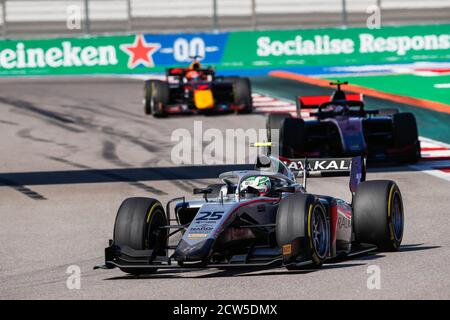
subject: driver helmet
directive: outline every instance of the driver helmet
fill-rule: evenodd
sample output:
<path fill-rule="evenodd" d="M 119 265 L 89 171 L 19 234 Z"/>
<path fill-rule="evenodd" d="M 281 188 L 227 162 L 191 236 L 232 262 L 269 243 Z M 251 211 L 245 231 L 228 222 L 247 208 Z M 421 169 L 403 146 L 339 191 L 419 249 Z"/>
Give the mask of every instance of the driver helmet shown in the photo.
<path fill-rule="evenodd" d="M 201 69 L 201 67 L 200 63 L 196 60 L 194 61 L 193 61 L 189 67 L 190 70 L 194 70 L 197 71 Z"/>
<path fill-rule="evenodd" d="M 252 187 L 258 190 L 261 196 L 267 195 L 270 191 L 271 189 L 271 185 L 270 178 L 266 176 L 253 176 L 255 177 L 250 177 L 244 180 L 241 184 L 241 191 L 245 190 L 248 187 Z"/>
<path fill-rule="evenodd" d="M 186 73 L 186 78 L 191 81 L 198 81 L 200 78 L 200 73 L 197 71 L 193 70 Z"/>

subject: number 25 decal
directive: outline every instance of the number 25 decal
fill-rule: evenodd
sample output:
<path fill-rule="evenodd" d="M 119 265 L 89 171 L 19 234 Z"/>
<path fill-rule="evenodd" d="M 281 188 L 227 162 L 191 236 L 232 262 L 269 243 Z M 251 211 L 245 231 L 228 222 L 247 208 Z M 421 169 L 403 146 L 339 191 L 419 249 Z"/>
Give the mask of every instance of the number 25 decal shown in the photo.
<path fill-rule="evenodd" d="M 220 220 L 222 217 L 224 213 L 225 212 L 219 211 L 215 211 L 217 212 L 201 212 L 199 213 L 199 217 L 196 218 L 196 221 L 213 221 Z"/>

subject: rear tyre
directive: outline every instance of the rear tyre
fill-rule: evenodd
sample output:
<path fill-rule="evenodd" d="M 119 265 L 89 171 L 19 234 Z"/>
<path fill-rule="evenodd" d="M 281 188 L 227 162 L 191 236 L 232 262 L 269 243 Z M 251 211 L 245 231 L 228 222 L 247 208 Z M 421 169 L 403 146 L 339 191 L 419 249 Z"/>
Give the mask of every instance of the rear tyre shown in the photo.
<path fill-rule="evenodd" d="M 398 249 L 402 241 L 404 224 L 404 216 L 402 199 L 400 191 L 395 182 L 388 180 L 374 180 L 362 182 L 358 185 L 354 201 L 354 223 L 355 237 L 357 242 L 362 243 L 375 244 L 380 250 L 387 251 L 394 251 Z"/>
<path fill-rule="evenodd" d="M 304 194 L 298 193 L 290 196 L 282 201 L 278 209 L 276 220 L 276 236 L 277 244 L 283 248 L 284 260 L 289 262 L 288 269 L 300 269 L 304 267 L 297 267 L 295 263 L 311 260 L 313 269 L 321 267 L 327 257 L 329 252 L 330 236 L 329 226 L 326 211 L 324 207 L 316 197 L 310 194 Z"/>
<path fill-rule="evenodd" d="M 396 108 L 389 108 L 387 109 L 381 109 L 378 111 L 378 115 L 383 116 L 388 116 L 396 114 L 400 113 L 398 112 L 400 111 Z"/>
<path fill-rule="evenodd" d="M 412 113 L 398 113 L 393 115 L 393 144 L 395 148 L 401 149 L 409 146 L 411 147 L 411 151 L 404 155 L 400 160 L 404 162 L 417 162 L 420 158 L 421 152 L 420 147 L 420 143 L 418 137 L 418 132 L 417 125 L 415 117 Z"/>
<path fill-rule="evenodd" d="M 114 244 L 119 246 L 127 246 L 136 250 L 149 250 L 151 249 L 158 250 L 157 255 L 166 255 L 167 237 L 167 229 L 162 229 L 159 227 L 167 225 L 167 220 L 161 203 L 155 199 L 135 197 L 124 200 L 119 209 L 116 217 L 114 229 Z M 121 271 L 135 275 L 156 272 L 156 268 L 149 269 L 121 268 Z"/>
<path fill-rule="evenodd" d="M 234 77 L 233 80 L 233 87 L 234 103 L 237 105 L 241 105 L 244 107 L 240 110 L 236 112 L 239 114 L 250 114 L 253 110 L 253 105 L 251 93 L 251 83 L 249 78 L 242 77 Z"/>
<path fill-rule="evenodd" d="M 165 109 L 169 102 L 170 94 L 170 89 L 168 83 L 160 80 L 147 80 L 144 84 L 144 110 L 145 114 L 153 114 L 154 117 L 166 117 L 167 113 Z"/>
<path fill-rule="evenodd" d="M 150 115 L 152 113 L 151 106 L 151 98 L 152 100 L 151 93 L 151 80 L 148 80 L 144 82 L 144 112 L 146 115 Z"/>
<path fill-rule="evenodd" d="M 294 158 L 301 155 L 300 154 L 304 152 L 305 148 L 306 139 L 305 134 L 305 123 L 303 119 L 297 118 L 286 118 L 283 122 L 280 131 L 280 150 L 281 156 Z"/>

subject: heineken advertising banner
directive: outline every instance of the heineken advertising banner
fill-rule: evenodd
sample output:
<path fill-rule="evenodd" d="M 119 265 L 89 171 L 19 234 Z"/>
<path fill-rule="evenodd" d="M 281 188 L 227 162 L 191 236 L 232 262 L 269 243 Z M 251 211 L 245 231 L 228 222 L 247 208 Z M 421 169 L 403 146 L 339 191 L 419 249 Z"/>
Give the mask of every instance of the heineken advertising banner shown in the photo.
<path fill-rule="evenodd" d="M 67 74 L 108 74 L 141 73 L 163 71 L 165 67 L 187 63 L 191 60 L 191 56 L 200 55 L 205 58 L 205 62 L 211 64 L 220 64 L 222 58 L 223 48 L 226 42 L 228 34 L 189 34 L 145 35 L 140 34 L 125 36 L 106 36 L 33 40 L 8 40 L 0 41 L 0 75 L 44 75 Z"/>
<path fill-rule="evenodd" d="M 46 75 L 69 74 L 113 74 L 163 72 L 166 67 L 185 65 L 190 61 L 192 56 L 200 56 L 205 64 L 225 69 L 268 68 L 283 68 L 307 66 L 332 66 L 395 63 L 422 61 L 450 61 L 450 25 L 384 27 L 378 30 L 370 30 L 365 28 L 288 30 L 276 31 L 250 31 L 221 33 L 166 34 L 162 35 L 144 34 L 121 36 L 106 36 L 28 40 L 0 40 L 0 75 Z"/>

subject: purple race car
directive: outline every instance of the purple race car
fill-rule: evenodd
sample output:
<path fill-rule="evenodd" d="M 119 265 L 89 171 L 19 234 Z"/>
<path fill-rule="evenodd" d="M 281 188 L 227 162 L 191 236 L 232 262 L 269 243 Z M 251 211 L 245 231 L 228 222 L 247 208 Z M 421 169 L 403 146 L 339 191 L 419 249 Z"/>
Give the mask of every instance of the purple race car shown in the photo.
<path fill-rule="evenodd" d="M 408 112 L 400 112 L 396 109 L 366 110 L 362 94 L 346 94 L 340 86 L 349 82 L 333 82 L 329 85 L 337 85 L 337 89 L 331 96 L 300 96 L 296 97 L 297 107 L 297 117 L 293 117 L 288 113 L 275 113 L 268 116 L 266 124 L 268 131 L 268 140 L 272 142 L 276 139 L 271 132 L 275 129 L 279 129 L 280 155 L 288 158 L 297 157 L 341 157 L 364 156 L 370 161 L 384 161 L 415 162 L 420 159 L 420 145 L 416 120 L 413 114 Z M 302 112 L 306 109 L 317 109 L 309 114 L 312 119 L 302 118 Z"/>

